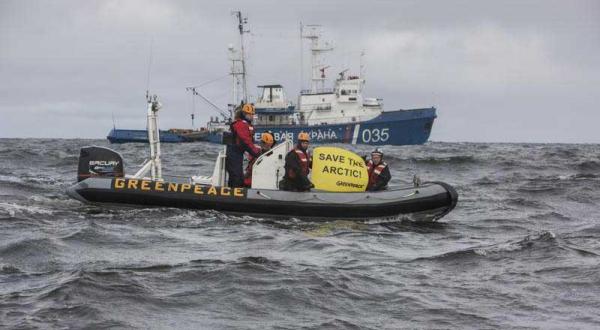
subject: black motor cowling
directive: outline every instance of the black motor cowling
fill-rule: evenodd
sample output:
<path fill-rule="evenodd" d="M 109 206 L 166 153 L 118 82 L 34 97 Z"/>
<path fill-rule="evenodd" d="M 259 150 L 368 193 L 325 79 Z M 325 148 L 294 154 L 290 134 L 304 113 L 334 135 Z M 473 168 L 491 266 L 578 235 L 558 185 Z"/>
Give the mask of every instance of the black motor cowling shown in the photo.
<path fill-rule="evenodd" d="M 80 154 L 78 168 L 78 174 L 77 178 L 79 182 L 90 177 L 102 176 L 103 177 L 124 177 L 123 162 L 120 154 L 110 149 L 103 147 L 91 146 L 89 147 L 85 147 L 80 150 Z"/>

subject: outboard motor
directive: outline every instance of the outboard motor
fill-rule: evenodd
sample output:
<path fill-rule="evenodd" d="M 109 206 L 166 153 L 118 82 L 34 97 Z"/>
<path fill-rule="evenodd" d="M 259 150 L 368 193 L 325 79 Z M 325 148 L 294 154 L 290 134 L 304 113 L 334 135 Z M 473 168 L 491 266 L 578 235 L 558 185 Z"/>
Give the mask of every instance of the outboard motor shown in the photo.
<path fill-rule="evenodd" d="M 90 147 L 85 147 L 80 150 L 80 154 L 78 168 L 78 177 L 77 175 L 78 182 L 86 179 L 90 177 L 94 177 L 98 176 L 105 177 L 124 177 L 123 163 L 121 155 L 113 150 L 103 147 L 92 146 Z"/>

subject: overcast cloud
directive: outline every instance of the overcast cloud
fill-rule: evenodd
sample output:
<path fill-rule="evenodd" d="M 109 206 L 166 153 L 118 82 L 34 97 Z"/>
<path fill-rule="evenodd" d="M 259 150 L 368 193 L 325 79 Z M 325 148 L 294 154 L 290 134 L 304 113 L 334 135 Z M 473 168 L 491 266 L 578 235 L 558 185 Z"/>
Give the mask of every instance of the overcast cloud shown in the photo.
<path fill-rule="evenodd" d="M 0 1 L 0 137 L 71 137 L 104 138 L 112 126 L 112 115 L 120 128 L 145 128 L 145 99 L 151 43 L 153 52 L 149 87 L 165 104 L 160 119 L 160 128 L 191 127 L 189 115 L 193 110 L 201 123 L 216 114 L 198 99 L 194 102 L 184 88 L 224 76 L 228 73 L 227 45 L 239 43 L 232 10 L 240 10 L 248 16 L 251 33 L 247 38 L 250 89 L 254 96 L 257 84 L 282 83 L 294 101 L 301 86 L 299 23 L 324 25 L 326 38 L 333 41 L 336 48 L 327 58 L 329 77 L 346 68 L 358 72 L 360 51 L 365 50 L 366 96 L 383 98 L 386 109 L 436 106 L 439 112 L 430 139 L 435 141 L 580 142 L 600 142 L 600 20 L 600 1 L 221 1 Z M 202 92 L 223 107 L 229 102 L 230 86 L 228 78 L 203 87 Z M 306 69 L 304 87 L 308 86 Z"/>

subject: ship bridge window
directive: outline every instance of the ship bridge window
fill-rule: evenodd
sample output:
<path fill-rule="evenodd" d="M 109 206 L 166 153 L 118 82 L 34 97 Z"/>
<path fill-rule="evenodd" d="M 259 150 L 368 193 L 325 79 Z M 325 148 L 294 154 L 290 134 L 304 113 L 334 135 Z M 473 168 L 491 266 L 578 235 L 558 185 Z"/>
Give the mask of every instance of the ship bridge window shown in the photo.
<path fill-rule="evenodd" d="M 273 115 L 269 115 L 268 120 L 270 121 L 274 121 L 274 116 Z"/>
<path fill-rule="evenodd" d="M 341 95 L 346 95 L 346 90 L 342 89 L 341 91 Z"/>

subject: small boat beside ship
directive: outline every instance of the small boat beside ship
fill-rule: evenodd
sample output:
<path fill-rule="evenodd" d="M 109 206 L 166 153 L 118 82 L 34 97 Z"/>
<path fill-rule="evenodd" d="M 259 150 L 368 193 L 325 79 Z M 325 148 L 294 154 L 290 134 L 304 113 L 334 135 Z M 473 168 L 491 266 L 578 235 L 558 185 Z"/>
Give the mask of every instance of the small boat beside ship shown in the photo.
<path fill-rule="evenodd" d="M 169 129 L 169 130 L 160 130 L 160 141 L 167 143 L 195 142 L 200 141 L 207 141 L 209 137 L 209 131 L 206 129 L 195 130 L 191 129 Z M 148 131 L 146 130 L 118 129 L 114 127 L 109 133 L 107 137 L 110 143 L 129 143 L 133 142 L 144 143 L 148 143 Z"/>
<path fill-rule="evenodd" d="M 160 134 L 158 130 L 157 115 L 160 105 L 156 98 L 148 100 L 148 137 L 150 149 L 150 157 L 134 175 L 126 175 L 123 166 L 123 159 L 117 152 L 103 147 L 83 147 L 80 152 L 78 171 L 78 182 L 67 189 L 67 195 L 85 203 L 155 206 L 200 209 L 209 209 L 231 213 L 265 216 L 307 218 L 311 221 L 338 219 L 368 220 L 377 218 L 394 219 L 406 219 L 422 221 L 436 221 L 450 212 L 457 204 L 458 194 L 450 185 L 440 182 L 430 182 L 421 184 L 419 180 L 414 180 L 414 185 L 373 192 L 361 191 L 346 192 L 318 189 L 306 192 L 281 191 L 278 186 L 284 172 L 285 156 L 293 147 L 292 140 L 284 139 L 268 152 L 261 155 L 255 162 L 252 169 L 252 187 L 230 187 L 226 186 L 225 150 L 221 151 L 216 160 L 212 176 L 170 177 L 162 173 L 161 161 Z M 315 181 L 315 188 L 321 184 Z"/>
<path fill-rule="evenodd" d="M 315 143 L 336 143 L 382 145 L 412 145 L 425 143 L 429 138 L 436 116 L 436 108 L 430 107 L 410 109 L 384 110 L 383 99 L 363 96 L 365 81 L 362 65 L 359 74 L 348 74 L 348 69 L 339 72 L 331 88 L 326 88 L 328 66 L 322 63 L 321 56 L 333 49 L 330 44 L 321 42 L 321 26 L 307 25 L 302 27 L 301 37 L 310 40 L 311 62 L 311 79 L 310 88 L 300 92 L 296 104 L 289 101 L 281 84 L 273 84 L 257 86 L 261 89 L 259 96 L 255 102 L 256 114 L 254 122 L 256 140 L 260 139 L 260 134 L 266 131 L 272 131 L 277 141 L 295 136 L 302 131 L 307 132 Z M 237 105 L 248 102 L 243 38 L 245 22 L 238 11 L 241 41 L 240 50 L 229 47 L 231 64 L 230 73 L 233 79 L 232 90 L 232 100 L 227 111 L 219 109 L 216 105 L 200 94 L 196 88 L 188 88 L 195 96 L 199 96 L 220 113 L 221 118 L 211 119 L 201 131 L 202 134 L 187 135 L 174 131 L 161 131 L 161 142 L 181 142 L 200 141 L 221 142 L 223 132 L 228 130 Z M 137 142 L 149 142 L 145 137 L 146 130 L 112 129 L 107 138 L 112 143 Z"/>

